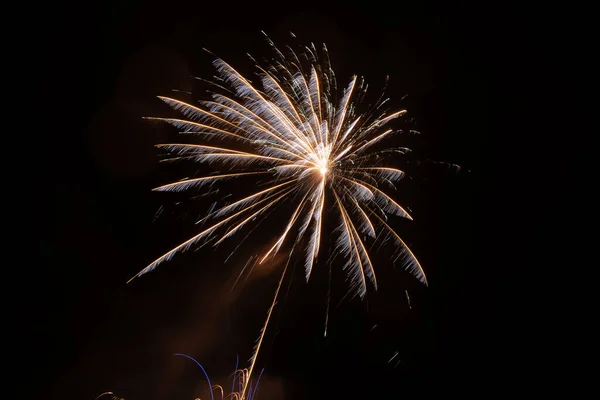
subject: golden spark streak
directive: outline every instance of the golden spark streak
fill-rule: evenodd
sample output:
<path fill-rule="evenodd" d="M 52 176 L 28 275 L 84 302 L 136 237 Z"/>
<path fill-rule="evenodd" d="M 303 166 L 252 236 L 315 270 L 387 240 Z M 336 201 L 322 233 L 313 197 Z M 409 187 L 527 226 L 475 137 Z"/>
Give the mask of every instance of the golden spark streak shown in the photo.
<path fill-rule="evenodd" d="M 137 274 L 133 277 L 126 283 L 128 283 L 137 277 L 153 269 L 160 263 L 174 254 L 181 249 L 188 247 L 195 242 L 213 231 L 220 226 L 234 218 L 239 215 L 251 209 L 265 201 L 269 199 L 268 198 L 259 201 L 226 218 L 203 231 L 184 242 L 158 258 Z"/>
<path fill-rule="evenodd" d="M 245 115 L 239 111 L 220 103 L 213 102 L 207 101 L 206 104 L 213 104 L 223 108 L 227 109 L 236 114 L 236 115 L 252 124 L 265 134 L 275 139 L 284 145 L 289 146 L 289 142 L 286 139 L 279 136 L 268 130 L 265 126 L 260 125 L 255 121 L 258 120 L 264 122 L 267 126 L 277 132 L 278 131 L 267 122 L 259 116 L 253 112 L 242 105 L 224 96 L 221 98 L 228 100 L 245 111 L 249 115 Z M 301 158 L 303 153 L 293 153 Z M 251 119 L 253 118 L 257 120 Z"/>
<path fill-rule="evenodd" d="M 293 112 L 296 119 L 296 124 L 301 124 L 301 119 L 296 109 L 296 107 L 290 99 L 288 95 L 281 87 L 277 81 L 266 71 L 260 67 L 257 67 L 263 71 L 266 77 L 278 88 L 280 92 L 286 100 L 289 107 Z M 307 141 L 313 151 L 314 147 Z M 311 127 L 311 131 L 314 139 L 314 134 Z M 293 125 L 295 129 L 295 125 L 291 124 Z M 300 135 L 298 136 L 305 137 Z"/>
<path fill-rule="evenodd" d="M 163 121 L 173 124 L 179 124 L 192 126 L 201 128 L 216 132 L 224 135 L 231 136 L 244 141 L 248 141 L 249 139 L 231 132 L 217 128 L 212 126 L 206 125 L 191 121 L 172 118 L 145 117 L 143 119 Z M 201 132 L 196 132 L 192 131 L 186 133 L 203 133 Z"/>
<path fill-rule="evenodd" d="M 319 209 L 315 223 L 313 234 L 310 241 L 307 260 L 306 271 L 306 278 L 308 279 L 310 276 L 314 262 L 318 254 L 319 247 L 320 247 L 322 219 L 323 217 L 322 213 L 324 205 L 325 197 L 325 176 L 323 176 L 321 184 L 319 188 L 318 194 L 319 200 Z M 314 215 L 314 208 L 311 214 L 311 221 Z M 315 201 L 315 206 L 317 204 Z"/>
<path fill-rule="evenodd" d="M 215 243 L 215 246 L 219 244 L 224 240 L 233 234 L 251 220 L 267 209 L 271 207 L 292 191 L 295 189 L 290 189 L 282 195 L 278 197 L 256 212 L 251 215 L 247 218 L 234 227 L 229 230 L 224 234 L 222 238 Z"/>
<path fill-rule="evenodd" d="M 428 282 L 424 271 L 418 260 L 414 254 L 406 244 L 401 238 L 383 219 L 373 212 L 372 212 L 392 235 L 396 238 L 403 247 L 409 254 L 411 258 L 414 262 L 419 271 L 425 285 L 428 286 Z"/>
<path fill-rule="evenodd" d="M 257 90 L 252 87 L 248 81 L 244 78 L 234 69 L 228 64 L 222 60 L 219 61 L 230 70 L 234 75 L 236 77 L 244 83 L 248 89 L 256 95 L 260 99 L 265 102 L 268 107 L 275 116 L 283 117 L 283 121 L 282 119 L 281 122 L 286 122 L 290 126 L 294 126 L 287 116 L 279 109 L 277 107 L 273 106 L 271 102 L 267 101 Z M 305 143 L 309 152 L 312 150 L 310 145 L 306 139 L 292 130 L 291 132 L 299 139 L 301 143 Z"/>
<path fill-rule="evenodd" d="M 247 175 L 267 174 L 267 171 L 260 171 L 256 172 L 239 173 L 231 174 L 215 175 L 213 176 L 205 177 L 189 179 L 184 180 L 164 185 L 160 186 L 151 190 L 156 191 L 163 191 L 167 189 L 183 185 L 194 183 L 205 182 L 209 182 L 213 180 L 217 180 L 226 178 L 231 177 L 235 177 Z"/>
<path fill-rule="evenodd" d="M 407 211 L 385 193 L 377 188 L 357 178 L 354 178 L 358 181 L 368 188 L 369 188 L 374 192 L 380 195 L 390 202 L 402 212 L 404 217 L 408 219 L 413 220 L 413 219 Z"/>
<path fill-rule="evenodd" d="M 355 243 L 354 238 L 350 230 L 349 225 L 346 214 L 340 199 L 338 195 L 335 190 L 333 192 L 339 209 L 342 217 L 343 225 L 347 233 L 348 249 L 350 252 L 354 251 L 356 259 L 359 265 L 359 268 L 355 268 L 360 272 L 361 279 L 360 281 L 362 284 L 364 293 L 367 289 L 363 265 Z"/>
<path fill-rule="evenodd" d="M 364 219 L 366 221 L 369 228 L 370 236 L 375 238 L 376 234 L 375 229 L 373 225 L 367 215 L 356 200 L 357 199 L 352 198 L 352 200 L 355 205 Z"/>
<path fill-rule="evenodd" d="M 305 201 L 308 196 L 308 192 L 303 198 L 298 206 L 294 212 L 290 220 L 283 233 L 280 237 L 275 243 L 267 252 L 260 261 L 259 264 L 262 264 L 269 255 L 274 249 L 276 254 L 281 245 L 285 239 L 289 231 L 296 221 L 300 211 L 304 205 Z"/>
<path fill-rule="evenodd" d="M 342 127 L 344 121 L 346 116 L 348 104 L 351 96 L 354 89 L 357 77 L 354 76 L 351 81 L 347 94 L 345 94 L 341 107 L 342 113 L 338 120 L 333 133 L 333 140 L 332 142 L 333 146 L 337 146 L 337 139 Z"/>

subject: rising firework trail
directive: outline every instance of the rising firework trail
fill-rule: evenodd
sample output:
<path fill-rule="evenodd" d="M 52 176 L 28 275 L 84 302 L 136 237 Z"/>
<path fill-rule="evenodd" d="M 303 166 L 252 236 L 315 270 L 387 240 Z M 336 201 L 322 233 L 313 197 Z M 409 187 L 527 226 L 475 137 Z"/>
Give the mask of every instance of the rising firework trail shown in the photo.
<path fill-rule="evenodd" d="M 285 54 L 266 38 L 276 57 L 269 65 L 261 65 L 255 61 L 261 84 L 257 86 L 226 62 L 217 58 L 214 62 L 218 75 L 215 87 L 223 91 L 196 105 L 169 97 L 158 98 L 183 114 L 182 118 L 148 118 L 173 124 L 186 137 L 197 138 L 197 143 L 173 143 L 156 145 L 172 155 L 171 160 L 187 160 L 218 166 L 220 172 L 207 176 L 190 178 L 160 186 L 153 190 L 176 192 L 205 189 L 215 186 L 225 188 L 235 182 L 250 180 L 256 190 L 238 198 L 224 200 L 197 223 L 203 226 L 197 234 L 156 259 L 131 279 L 147 273 L 179 253 L 201 244 L 212 243 L 216 246 L 245 228 L 254 228 L 278 206 L 285 206 L 289 213 L 284 227 L 270 239 L 269 248 L 259 258 L 259 264 L 276 255 L 285 243 L 303 252 L 305 275 L 308 281 L 323 246 L 323 236 L 335 236 L 334 253 L 343 256 L 350 280 L 351 292 L 362 297 L 366 295 L 368 281 L 377 289 L 377 279 L 367 247 L 375 241 L 394 242 L 405 267 L 422 282 L 427 284 L 425 274 L 417 258 L 388 223 L 389 214 L 413 220 L 408 212 L 385 191 L 404 176 L 404 171 L 382 164 L 385 156 L 403 154 L 410 150 L 400 147 L 375 150 L 385 140 L 401 132 L 387 127 L 389 123 L 405 114 L 406 110 L 389 112 L 385 106 L 389 100 L 382 95 L 374 106 L 362 112 L 359 107 L 368 87 L 363 80 L 354 75 L 344 90 L 340 92 L 324 44 L 321 52 L 312 44 L 299 53 L 286 46 Z M 338 222 L 333 232 L 324 232 L 324 214 Z"/>
<path fill-rule="evenodd" d="M 267 316 L 265 322 L 255 346 L 253 354 L 250 361 L 250 366 L 248 369 L 248 377 L 252 376 L 252 373 L 255 367 L 259 352 L 264 339 L 265 334 L 271 318 L 274 309 L 278 299 L 282 284 L 284 280 L 289 264 L 291 258 L 293 253 L 293 251 L 289 253 L 288 259 L 283 271 L 276 290 L 275 292 L 273 301 L 268 311 Z M 245 400 L 248 392 L 250 381 L 247 379 L 242 388 L 240 399 Z"/>

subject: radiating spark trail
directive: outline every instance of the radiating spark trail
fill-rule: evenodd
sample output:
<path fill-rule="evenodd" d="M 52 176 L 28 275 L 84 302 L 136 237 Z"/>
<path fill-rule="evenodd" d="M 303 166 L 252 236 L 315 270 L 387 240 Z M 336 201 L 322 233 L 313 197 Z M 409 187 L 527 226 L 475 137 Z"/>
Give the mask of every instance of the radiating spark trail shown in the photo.
<path fill-rule="evenodd" d="M 288 46 L 285 54 L 267 37 L 269 45 L 275 53 L 275 60 L 267 66 L 255 61 L 259 82 L 253 83 L 227 62 L 217 58 L 214 62 L 219 83 L 214 86 L 226 89 L 224 93 L 212 93 L 212 99 L 192 104 L 170 97 L 158 96 L 161 100 L 182 114 L 182 118 L 147 118 L 172 124 L 187 137 L 199 139 L 200 143 L 159 144 L 158 147 L 170 153 L 170 160 L 186 160 L 218 167 L 218 175 L 193 177 L 159 186 L 154 190 L 177 192 L 235 185 L 243 189 L 253 182 L 254 191 L 228 201 L 223 200 L 198 222 L 204 225 L 199 233 L 159 257 L 130 280 L 152 270 L 178 253 L 186 251 L 193 246 L 211 243 L 216 246 L 248 227 L 255 228 L 277 206 L 285 205 L 290 210 L 283 229 L 257 258 L 259 264 L 276 255 L 284 246 L 292 250 L 302 246 L 307 281 L 322 251 L 323 237 L 334 235 L 334 249 L 345 257 L 344 269 L 350 277 L 350 291 L 362 297 L 366 295 L 369 283 L 377 290 L 377 279 L 368 249 L 375 242 L 384 243 L 390 232 L 402 250 L 404 264 L 410 272 L 427 285 L 425 274 L 415 256 L 387 222 L 389 214 L 412 220 L 408 212 L 384 190 L 384 186 L 394 188 L 394 183 L 404 176 L 403 171 L 384 165 L 386 155 L 405 154 L 407 148 L 378 147 L 385 140 L 400 131 L 386 127 L 392 121 L 403 116 L 407 110 L 388 112 L 386 104 L 389 99 L 382 95 L 374 106 L 361 112 L 360 108 L 367 86 L 362 78 L 353 75 L 347 87 L 338 94 L 337 80 L 331 67 L 326 46 L 320 54 L 314 45 L 306 46 L 300 55 Z M 335 230 L 325 233 L 324 218 L 340 221 Z M 332 213 L 326 212 L 332 204 Z"/>

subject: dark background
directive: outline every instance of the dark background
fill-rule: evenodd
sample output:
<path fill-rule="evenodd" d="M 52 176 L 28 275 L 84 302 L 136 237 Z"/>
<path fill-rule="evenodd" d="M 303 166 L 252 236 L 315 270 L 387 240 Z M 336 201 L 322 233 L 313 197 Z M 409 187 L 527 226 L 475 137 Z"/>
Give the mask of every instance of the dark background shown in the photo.
<path fill-rule="evenodd" d="M 29 74 L 44 129 L 32 129 L 27 139 L 36 144 L 29 154 L 36 162 L 36 180 L 28 232 L 39 255 L 25 273 L 27 300 L 19 304 L 19 326 L 25 328 L 28 385 L 22 388 L 40 398 L 89 399 L 108 389 L 129 400 L 206 398 L 201 373 L 191 362 L 171 355 L 183 352 L 200 360 L 215 382 L 224 383 L 234 367 L 236 354 L 247 361 L 272 297 L 281 265 L 260 272 L 232 292 L 229 287 L 253 248 L 260 248 L 268 228 L 249 240 L 247 249 L 225 263 L 229 247 L 184 255 L 127 286 L 125 282 L 145 265 L 193 232 L 186 205 L 174 209 L 149 189 L 181 176 L 160 164 L 153 145 L 171 138 L 172 129 L 143 122 L 142 116 L 162 116 L 170 112 L 155 96 L 197 89 L 191 76 L 210 77 L 213 71 L 204 46 L 249 75 L 253 70 L 245 55 L 270 56 L 259 30 L 264 30 L 278 43 L 327 43 L 339 81 L 345 84 L 353 73 L 364 75 L 375 93 L 389 74 L 392 106 L 407 108 L 420 135 L 407 140 L 420 158 L 461 164 L 460 172 L 431 162 L 411 166 L 412 179 L 396 197 L 413 210 L 414 223 L 396 225 L 422 262 L 431 284 L 427 289 L 383 260 L 377 264 L 382 288 L 367 301 L 343 300 L 344 276 L 335 270 L 328 337 L 323 338 L 327 277 L 323 271 L 304 284 L 299 270 L 281 307 L 276 308 L 257 366 L 266 370 L 260 395 L 267 399 L 398 398 L 538 393 L 553 389 L 548 383 L 557 342 L 540 323 L 547 314 L 561 315 L 561 308 L 551 308 L 541 292 L 540 268 L 551 269 L 548 258 L 561 258 L 561 249 L 548 256 L 543 247 L 559 243 L 542 240 L 542 234 L 553 228 L 545 217 L 557 211 L 533 195 L 550 190 L 549 200 L 568 190 L 567 178 L 558 162 L 567 163 L 573 151 L 562 147 L 554 165 L 541 160 L 559 147 L 557 132 L 568 133 L 556 115 L 569 113 L 571 129 L 577 124 L 570 93 L 575 77 L 569 68 L 577 42 L 572 19 L 564 13 L 534 6 L 478 5 L 465 2 L 401 2 L 395 6 L 374 2 L 350 4 L 183 2 L 118 2 L 55 5 L 36 11 L 36 40 L 29 42 L 35 71 Z M 164 204 L 165 216 L 153 222 L 155 211 Z M 411 295 L 411 309 L 407 306 L 404 289 Z"/>

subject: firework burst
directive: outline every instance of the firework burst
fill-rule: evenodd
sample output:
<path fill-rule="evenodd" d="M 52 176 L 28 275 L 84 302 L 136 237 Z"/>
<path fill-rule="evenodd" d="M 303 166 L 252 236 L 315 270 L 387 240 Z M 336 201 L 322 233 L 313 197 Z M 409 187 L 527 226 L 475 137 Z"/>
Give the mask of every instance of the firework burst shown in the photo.
<path fill-rule="evenodd" d="M 223 60 L 217 58 L 213 63 L 218 73 L 216 85 L 223 93 L 213 93 L 212 98 L 194 105 L 169 97 L 158 98 L 183 114 L 183 118 L 149 118 L 173 124 L 183 134 L 201 140 L 195 144 L 175 143 L 157 145 L 172 155 L 171 160 L 186 159 L 215 166 L 220 172 L 213 175 L 186 179 L 161 186 L 154 190 L 176 192 L 205 189 L 209 187 L 249 179 L 255 182 L 255 191 L 244 196 L 218 205 L 199 221 L 204 225 L 200 232 L 158 258 L 137 274 L 134 278 L 152 270 L 175 255 L 200 244 L 212 243 L 216 246 L 244 228 L 255 225 L 279 206 L 284 205 L 289 212 L 285 226 L 273 238 L 259 262 L 263 262 L 278 253 L 285 242 L 302 249 L 306 279 L 310 276 L 321 249 L 324 235 L 335 235 L 334 253 L 343 256 L 353 291 L 361 297 L 365 296 L 369 280 L 377 289 L 377 280 L 367 248 L 377 240 L 394 242 L 406 268 L 423 283 L 428 284 L 424 272 L 416 257 L 387 222 L 389 215 L 412 219 L 408 212 L 385 192 L 404 176 L 404 171 L 381 164 L 386 156 L 407 153 L 408 148 L 387 148 L 375 151 L 376 145 L 400 131 L 385 127 L 392 121 L 404 115 L 406 110 L 390 112 L 385 107 L 388 100 L 382 96 L 373 107 L 362 113 L 358 109 L 367 88 L 364 80 L 354 76 L 344 90 L 339 91 L 335 75 L 331 67 L 326 47 L 319 53 L 313 44 L 297 53 L 287 46 L 286 55 L 267 39 L 275 54 L 274 61 L 263 67 L 253 59 L 257 65 L 260 87 L 256 86 Z M 325 214 L 338 221 L 333 232 L 323 232 Z"/>

